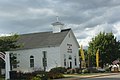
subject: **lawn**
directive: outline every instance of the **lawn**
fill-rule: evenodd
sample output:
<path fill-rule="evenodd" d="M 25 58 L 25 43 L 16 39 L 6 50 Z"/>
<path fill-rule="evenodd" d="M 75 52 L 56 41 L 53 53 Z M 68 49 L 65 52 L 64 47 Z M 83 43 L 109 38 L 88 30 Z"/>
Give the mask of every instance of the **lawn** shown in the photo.
<path fill-rule="evenodd" d="M 6 80 L 4 78 L 0 78 L 0 80 Z"/>
<path fill-rule="evenodd" d="M 88 73 L 84 74 L 65 74 L 63 75 L 67 78 L 74 77 L 85 76 L 96 75 L 101 74 L 105 74 L 103 73 Z"/>

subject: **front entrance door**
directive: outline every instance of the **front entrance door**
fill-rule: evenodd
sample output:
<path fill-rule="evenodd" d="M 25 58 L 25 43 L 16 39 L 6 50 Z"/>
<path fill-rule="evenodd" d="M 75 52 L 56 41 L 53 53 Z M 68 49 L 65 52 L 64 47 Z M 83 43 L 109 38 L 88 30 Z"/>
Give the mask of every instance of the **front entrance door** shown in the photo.
<path fill-rule="evenodd" d="M 72 62 L 70 60 L 70 68 L 72 68 Z"/>

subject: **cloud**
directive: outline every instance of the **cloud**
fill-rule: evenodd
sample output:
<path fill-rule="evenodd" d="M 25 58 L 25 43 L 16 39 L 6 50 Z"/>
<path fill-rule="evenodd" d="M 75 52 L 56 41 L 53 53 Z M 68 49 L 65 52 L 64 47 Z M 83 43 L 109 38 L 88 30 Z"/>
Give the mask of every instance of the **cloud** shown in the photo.
<path fill-rule="evenodd" d="M 88 45 L 88 43 L 91 39 L 93 37 L 102 31 L 109 32 L 113 32 L 117 38 L 118 39 L 120 39 L 119 24 L 120 26 L 120 15 L 119 17 L 120 11 L 120 1 L 118 0 L 0 0 L 0 34 L 17 33 L 23 33 L 36 32 L 49 31 L 53 29 L 50 27 L 51 23 L 55 22 L 56 20 L 55 16 L 59 16 L 60 19 L 58 19 L 66 25 L 66 28 L 72 28 L 72 29 L 74 33 L 77 38 L 78 42 L 82 44 Z"/>
<path fill-rule="evenodd" d="M 119 41 L 120 39 L 120 22 L 117 23 L 113 25 L 114 29 L 115 36 L 116 36 Z"/>
<path fill-rule="evenodd" d="M 36 8 L 38 9 L 34 8 L 28 8 L 28 13 L 32 14 L 33 16 L 33 18 L 39 18 L 35 15 L 40 15 L 41 16 L 42 15 L 47 17 L 51 16 L 55 16 L 59 14 L 51 9 L 47 8 Z"/>

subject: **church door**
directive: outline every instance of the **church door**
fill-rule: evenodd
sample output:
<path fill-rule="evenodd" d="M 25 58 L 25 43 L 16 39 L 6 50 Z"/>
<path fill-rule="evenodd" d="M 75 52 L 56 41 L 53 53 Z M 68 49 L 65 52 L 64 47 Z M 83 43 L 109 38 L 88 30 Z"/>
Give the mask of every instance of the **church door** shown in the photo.
<path fill-rule="evenodd" d="M 70 60 L 70 68 L 72 68 L 72 62 Z"/>

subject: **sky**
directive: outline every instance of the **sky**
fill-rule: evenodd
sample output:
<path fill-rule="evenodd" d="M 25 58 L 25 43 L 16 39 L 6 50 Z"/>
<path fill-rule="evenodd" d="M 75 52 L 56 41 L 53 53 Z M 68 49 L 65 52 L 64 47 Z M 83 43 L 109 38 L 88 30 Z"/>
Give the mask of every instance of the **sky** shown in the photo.
<path fill-rule="evenodd" d="M 52 31 L 52 26 L 50 25 L 54 22 L 56 22 L 56 16 L 59 16 L 59 21 L 65 24 L 64 28 L 71 28 L 73 31 L 77 39 L 79 44 L 84 46 L 88 46 L 88 44 L 91 40 L 91 39 L 101 32 L 105 31 L 106 33 L 109 32 L 113 32 L 113 33 L 117 39 L 118 40 L 120 40 L 120 0 L 0 0 L 0 35 L 11 34 L 17 33 L 18 34 L 24 34 L 38 32 Z"/>

